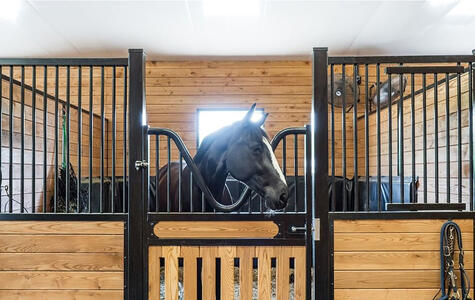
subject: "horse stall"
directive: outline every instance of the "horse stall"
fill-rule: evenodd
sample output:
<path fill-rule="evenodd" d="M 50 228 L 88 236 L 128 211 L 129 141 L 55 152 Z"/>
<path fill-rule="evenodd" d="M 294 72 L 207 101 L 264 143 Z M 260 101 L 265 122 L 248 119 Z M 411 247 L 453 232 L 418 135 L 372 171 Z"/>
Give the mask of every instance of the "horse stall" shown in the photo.
<path fill-rule="evenodd" d="M 315 48 L 314 52 L 315 94 L 322 102 L 327 100 L 329 104 L 317 108 L 329 120 L 315 120 L 324 135 L 328 131 L 328 143 L 320 153 L 315 153 L 315 159 L 323 164 L 321 171 L 321 183 L 329 186 L 328 242 L 323 251 L 328 251 L 330 276 L 320 281 L 317 277 L 317 287 L 328 287 L 327 299 L 438 299 L 448 293 L 446 286 L 440 292 L 441 280 L 451 281 L 445 260 L 441 261 L 441 226 L 450 219 L 459 225 L 462 233 L 464 252 L 459 252 L 455 244 L 444 245 L 444 253 L 452 253 L 459 299 L 464 299 L 467 292 L 473 297 L 473 229 L 473 66 L 475 56 L 327 57 L 326 49 Z M 465 274 L 459 274 L 457 258 L 463 258 Z M 328 157 L 329 161 L 322 161 L 320 157 Z M 315 262 L 319 265 L 323 258 Z M 451 296 L 457 293 L 450 291 Z"/>
<path fill-rule="evenodd" d="M 0 59 L 1 173 L 0 232 L 0 299 L 311 299 L 432 299 L 439 289 L 442 272 L 439 251 L 442 224 L 449 219 L 455 221 L 462 231 L 466 277 L 457 274 L 457 285 L 474 293 L 471 286 L 462 286 L 461 278 L 473 280 L 474 261 L 473 186 L 473 56 L 328 57 L 327 48 L 314 48 L 312 61 L 146 61 L 144 50 L 130 49 L 128 59 Z M 197 130 L 199 113 L 219 108 L 243 111 L 243 120 L 202 138 Z M 458 269 L 461 252 L 453 245 L 451 254 Z M 259 111 L 263 116 L 254 123 L 251 117 Z"/>
<path fill-rule="evenodd" d="M 118 145 L 126 145 L 126 127 L 118 127 L 127 115 L 128 58 L 118 59 L 0 59 L 1 139 L 1 150 L 0 247 L 0 299 L 122 299 L 127 295 L 124 291 L 127 250 L 127 186 L 122 184 L 127 161 L 125 152 L 118 152 Z"/>

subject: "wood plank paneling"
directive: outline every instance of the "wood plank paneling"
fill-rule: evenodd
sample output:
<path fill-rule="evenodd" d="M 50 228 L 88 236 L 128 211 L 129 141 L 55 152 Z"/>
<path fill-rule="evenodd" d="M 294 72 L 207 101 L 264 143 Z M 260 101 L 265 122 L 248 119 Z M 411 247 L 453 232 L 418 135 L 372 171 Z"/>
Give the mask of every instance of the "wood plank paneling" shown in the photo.
<path fill-rule="evenodd" d="M 0 299 L 82 299 L 86 300 L 101 299 L 123 299 L 124 242 L 123 238 L 124 222 L 102 222 L 20 221 L 2 221 L 0 227 Z"/>
<path fill-rule="evenodd" d="M 91 221 L 83 221 L 79 222 L 75 221 L 61 221 L 63 222 L 45 221 L 40 222 L 34 221 L 2 221 L 0 224 L 0 234 L 44 234 L 86 235 L 90 234 L 109 235 L 120 235 L 124 233 L 124 222 Z"/>
<path fill-rule="evenodd" d="M 255 256 L 255 247 L 246 247 L 239 246 L 237 249 L 237 254 L 239 258 L 240 266 L 239 272 L 240 284 L 240 293 L 241 299 L 252 299 L 253 295 L 253 259 Z"/>
<path fill-rule="evenodd" d="M 16 270 L 27 271 L 54 271 L 59 270 L 82 271 L 120 271 L 124 269 L 123 257 L 123 253 L 0 253 L 0 269 L 4 271 L 12 271 Z"/>
<path fill-rule="evenodd" d="M 440 231 L 442 224 L 447 220 L 427 219 L 402 219 L 398 220 L 334 220 L 334 277 L 335 299 L 361 299 L 361 293 L 368 295 L 378 295 L 377 299 L 399 299 L 400 295 L 403 299 L 422 299 L 431 293 L 430 298 L 435 295 L 440 284 L 440 258 L 439 254 L 440 242 Z M 468 219 L 453 220 L 461 227 L 465 254 L 465 266 L 468 275 L 473 282 L 473 219 Z"/>
<path fill-rule="evenodd" d="M 218 247 L 214 246 L 204 246 L 200 248 L 200 255 L 202 259 L 202 294 L 204 299 L 216 299 L 216 292 L 215 294 L 216 287 L 216 259 L 218 256 Z"/>
<path fill-rule="evenodd" d="M 11 289 L 34 289 L 55 290 L 62 289 L 95 290 L 108 289 L 123 290 L 123 272 L 62 272 L 40 271 L 0 271 L 0 290 Z"/>
<path fill-rule="evenodd" d="M 154 227 L 154 231 L 155 235 L 161 238 L 174 238 L 178 239 L 182 238 L 197 239 L 203 239 L 210 238 L 214 239 L 237 238 L 272 238 L 279 233 L 279 227 L 272 221 L 249 221 L 245 222 L 241 221 L 215 221 L 211 222 L 205 221 L 163 221 L 157 223 Z"/>
<path fill-rule="evenodd" d="M 160 257 L 162 257 L 161 251 L 161 247 L 149 247 L 148 258 L 148 268 L 149 272 L 148 277 L 148 295 L 150 300 L 156 299 L 160 299 L 160 284 L 155 284 L 160 282 Z"/>
<path fill-rule="evenodd" d="M 198 293 L 197 284 L 197 259 L 199 256 L 199 247 L 195 247 L 189 246 L 191 247 L 181 247 L 181 255 L 183 258 L 183 274 L 184 296 L 187 298 L 192 298 L 197 297 L 197 291 Z"/>
<path fill-rule="evenodd" d="M 52 291 L 44 290 L 0 290 L 0 299 L 5 300 L 36 300 L 40 299 L 55 300 L 95 300 L 99 299 L 104 300 L 119 300 L 123 299 L 123 292 L 118 290 L 99 290 L 95 291 L 87 290 L 74 290 L 56 290 Z"/>
<path fill-rule="evenodd" d="M 234 259 L 236 256 L 236 246 L 222 246 L 218 248 L 218 254 L 221 259 L 221 283 L 220 287 L 221 291 L 221 299 L 234 299 Z"/>
<path fill-rule="evenodd" d="M 65 252 L 69 253 L 78 252 L 123 252 L 123 238 L 119 235 L 95 235 L 87 236 L 87 242 L 85 244 L 86 236 L 66 235 L 36 235 L 32 236 L 28 235 L 0 235 L 0 252 L 12 252 L 16 253 L 21 252 Z"/>
<path fill-rule="evenodd" d="M 180 254 L 180 246 L 163 246 L 162 249 L 162 254 L 165 259 L 165 299 L 170 300 L 178 300 L 179 291 L 178 288 L 178 257 Z"/>

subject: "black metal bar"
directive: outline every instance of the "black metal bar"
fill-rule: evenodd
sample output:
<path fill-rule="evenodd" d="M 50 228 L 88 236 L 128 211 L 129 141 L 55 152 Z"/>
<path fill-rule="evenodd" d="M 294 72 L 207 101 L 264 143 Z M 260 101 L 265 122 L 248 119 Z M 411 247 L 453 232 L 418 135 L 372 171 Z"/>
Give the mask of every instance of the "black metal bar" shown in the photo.
<path fill-rule="evenodd" d="M 473 90 L 474 83 L 473 82 L 474 77 L 473 76 L 473 70 L 472 63 L 470 63 L 469 68 L 468 81 L 469 81 L 468 85 L 469 99 L 469 173 L 469 177 L 470 181 L 469 186 L 470 212 L 474 210 L 474 196 L 473 198 L 474 192 L 473 190 L 474 186 L 474 178 L 473 157 L 474 159 L 473 150 L 473 103 L 474 99 Z"/>
<path fill-rule="evenodd" d="M 393 176 L 392 171 L 393 167 L 392 160 L 392 86 L 391 88 L 392 81 L 391 74 L 388 74 L 388 95 L 389 99 L 388 110 L 388 151 L 389 183 L 389 203 L 393 203 Z M 403 201 L 403 199 L 400 200 Z"/>
<path fill-rule="evenodd" d="M 126 204 L 127 186 L 128 182 L 127 171 L 127 119 L 127 67 L 124 67 L 124 89 L 123 94 L 124 92 L 123 107 L 123 187 L 122 212 L 126 213 Z"/>
<path fill-rule="evenodd" d="M 424 203 L 427 203 L 427 183 L 428 179 L 427 174 L 427 136 L 426 138 L 427 132 L 427 127 L 426 96 L 426 73 L 422 74 L 423 84 L 423 101 L 422 106 L 423 106 L 422 110 L 423 116 L 423 167 L 423 173 L 424 181 L 423 188 L 424 192 L 423 193 Z M 401 182 L 401 185 L 403 185 L 403 182 Z"/>
<path fill-rule="evenodd" d="M 116 66 L 113 66 L 112 71 L 112 147 L 111 160 L 112 168 L 111 173 L 112 177 L 111 182 L 112 186 L 111 193 L 111 212 L 114 213 L 115 211 L 115 201 L 116 171 Z"/>
<path fill-rule="evenodd" d="M 433 210 L 443 210 L 462 211 L 466 209 L 466 204 L 464 203 L 408 203 L 395 203 L 391 204 L 387 204 L 387 211 L 412 211 Z"/>
<path fill-rule="evenodd" d="M 170 195 L 170 186 L 171 180 L 170 176 L 171 158 L 171 148 L 170 137 L 167 137 L 167 212 L 170 212 L 171 210 Z"/>
<path fill-rule="evenodd" d="M 298 204 L 297 200 L 298 198 L 298 186 L 297 182 L 298 178 L 298 167 L 299 169 L 298 162 L 298 135 L 296 134 L 294 134 L 294 172 L 295 190 L 294 188 L 295 194 L 295 204 L 294 211 L 297 212 L 298 210 L 297 206 Z M 262 211 L 262 200 L 261 202 L 261 213 Z"/>
<path fill-rule="evenodd" d="M 0 214 L 0 221 L 76 221 L 80 222 L 95 221 L 122 221 L 127 219 L 127 214 L 67 214 L 45 213 L 24 214 L 18 213 Z"/>
<path fill-rule="evenodd" d="M 446 189 L 447 195 L 447 203 L 450 203 L 450 193 L 451 189 L 450 184 L 450 109 L 449 98 L 450 94 L 449 87 L 449 75 L 450 74 L 446 73 L 445 92 L 446 100 L 445 104 L 446 104 L 446 155 L 446 181 L 447 187 L 446 185 L 447 191 Z"/>
<path fill-rule="evenodd" d="M 415 84 L 414 75 L 412 72 L 411 77 L 411 131 L 412 129 L 411 135 L 412 139 L 411 143 L 412 149 L 412 181 L 415 185 L 416 172 L 415 157 L 415 102 Z M 415 202 L 416 196 L 416 188 L 412 189 L 412 201 Z"/>
<path fill-rule="evenodd" d="M 370 101 L 369 97 L 368 80 L 369 82 L 368 68 L 368 64 L 365 64 L 365 178 L 367 188 L 369 185 L 369 129 L 369 117 L 368 113 L 369 107 L 369 101 Z M 370 190 L 366 188 L 366 210 L 369 211 L 370 207 Z"/>
<path fill-rule="evenodd" d="M 104 183 L 104 147 L 105 131 L 105 127 L 104 104 L 104 66 L 101 66 L 101 89 L 100 94 L 101 100 L 100 104 L 101 114 L 101 119 L 100 117 L 101 123 L 100 130 L 101 130 L 100 153 L 100 193 L 99 212 L 102 213 L 104 212 L 104 195 L 103 191 Z"/>
<path fill-rule="evenodd" d="M 461 76 L 459 72 L 457 75 L 457 135 L 458 139 L 457 143 L 458 163 L 458 202 L 462 204 L 462 158 L 463 160 L 462 153 L 462 119 L 461 96 Z M 457 66 L 464 69 L 458 62 Z"/>
<path fill-rule="evenodd" d="M 359 97 L 358 93 L 354 93 L 353 114 L 353 129 L 354 151 L 354 177 L 356 180 L 354 188 L 354 211 L 358 211 L 359 196 L 358 173 L 358 130 L 357 121 L 358 115 L 357 117 L 358 109 L 358 97 Z M 354 63 L 353 67 L 354 69 L 353 82 L 355 88 L 358 84 L 357 80 L 358 76 L 358 65 Z"/>
<path fill-rule="evenodd" d="M 315 188 L 312 197 L 313 203 L 315 204 L 314 211 L 315 216 L 320 220 L 320 239 L 315 246 L 315 255 L 317 263 L 315 266 L 315 277 L 316 297 L 317 300 L 328 300 L 331 288 L 329 280 L 330 274 L 329 263 L 330 257 L 329 240 L 328 236 L 329 232 L 328 219 L 329 206 L 328 195 L 328 112 L 327 69 L 328 63 L 327 48 L 314 48 L 313 75 L 312 122 L 312 149 L 314 165 L 312 175 L 312 183 Z"/>
<path fill-rule="evenodd" d="M 144 200 L 148 195 L 148 189 L 149 171 L 142 168 L 140 169 L 135 169 L 135 161 L 141 161 L 148 158 L 148 138 L 144 129 L 143 121 L 146 115 L 145 98 L 145 55 L 143 50 L 129 50 L 129 70 L 130 74 L 129 95 L 130 102 L 129 117 L 129 130 L 130 144 L 135 146 L 129 148 L 129 161 L 128 220 L 128 253 L 129 255 L 127 263 L 129 276 L 127 276 L 128 282 L 125 283 L 127 287 L 127 292 L 129 299 L 142 299 L 145 297 L 144 292 L 144 248 L 143 221 L 145 217 L 146 209 Z"/>
<path fill-rule="evenodd" d="M 406 66 L 395 66 L 393 67 L 388 67 L 385 71 L 389 74 L 395 74 L 416 73 L 422 74 L 435 73 L 462 73 L 464 72 L 464 68 L 460 66 L 418 66 L 414 67 Z"/>
<path fill-rule="evenodd" d="M 306 299 L 311 299 L 312 295 L 312 270 L 315 266 L 315 254 L 313 250 L 314 242 L 315 244 L 314 230 L 310 230 L 312 229 L 315 218 L 314 211 L 312 206 L 312 202 L 309 198 L 312 192 L 311 179 L 312 167 L 311 160 L 312 162 L 311 149 L 311 126 L 306 124 L 306 133 L 304 139 L 304 158 L 304 170 L 305 188 L 306 186 L 305 195 L 305 211 L 307 215 L 305 224 L 306 232 L 306 278 L 308 278 L 306 285 Z"/>
<path fill-rule="evenodd" d="M 178 203 L 179 207 L 177 211 L 182 212 L 182 177 L 183 161 L 181 152 L 179 152 L 179 163 L 178 182 Z"/>
<path fill-rule="evenodd" d="M 65 204 L 66 202 L 65 212 L 67 213 L 69 212 L 70 194 L 70 142 L 69 144 L 70 138 L 70 66 L 67 66 L 67 75 L 66 98 L 67 103 L 66 112 L 66 136 L 65 139 L 67 140 L 62 142 L 66 144 L 66 153 L 63 153 L 63 158 L 66 154 L 66 164 L 65 168 L 66 176 L 66 189 L 65 193 L 66 195 Z"/>
<path fill-rule="evenodd" d="M 435 190 L 435 203 L 439 203 L 439 158 L 438 151 L 439 147 L 438 134 L 438 92 L 437 73 L 434 73 L 434 89 L 433 87 L 434 93 L 434 145 L 435 151 L 434 149 L 435 170 L 434 168 L 435 178 L 434 186 Z M 413 193 L 415 193 L 415 189 L 413 189 Z M 414 183 L 414 179 L 413 177 L 413 181 Z"/>
<path fill-rule="evenodd" d="M 55 65 L 55 138 L 54 143 L 55 147 L 54 162 L 55 167 L 54 178 L 54 207 L 53 212 L 57 212 L 58 187 L 58 166 L 59 146 L 58 148 L 59 138 L 58 134 L 59 126 L 59 116 L 58 112 L 59 108 L 58 102 L 59 96 L 59 67 Z"/>
<path fill-rule="evenodd" d="M 32 66 L 32 84 L 33 88 L 32 97 L 32 190 L 32 213 L 36 213 L 36 155 L 36 91 L 36 66 Z"/>
<path fill-rule="evenodd" d="M 128 66 L 128 58 L 0 58 L 0 65 L 29 66 L 91 66 Z"/>
<path fill-rule="evenodd" d="M 158 212 L 159 210 L 159 199 L 160 195 L 159 190 L 159 173 L 160 165 L 159 167 L 160 161 L 160 135 L 156 135 L 155 145 L 156 149 L 155 165 L 156 165 L 155 185 L 156 190 L 155 195 L 155 202 L 156 206 L 155 207 L 155 211 Z"/>
<path fill-rule="evenodd" d="M 399 155 L 400 175 L 399 173 L 400 179 L 400 192 L 401 202 L 404 202 L 405 197 L 404 192 L 404 181 L 405 173 L 404 168 L 405 170 L 404 161 L 404 115 L 403 92 L 401 92 L 399 103 L 399 107 L 398 111 L 399 119 L 398 125 L 399 129 Z M 403 85 L 403 74 L 399 74 L 399 86 L 402 87 Z M 392 181 L 391 184 L 392 186 Z"/>
<path fill-rule="evenodd" d="M 189 191 L 190 199 L 189 197 L 190 205 L 190 212 L 191 212 L 195 211 L 193 209 L 193 176 L 192 172 L 190 172 L 190 176 L 189 181 L 190 179 Z M 250 209 L 250 204 L 249 207 Z M 181 154 L 181 151 L 180 152 Z"/>
<path fill-rule="evenodd" d="M 9 184 L 8 188 L 9 194 L 8 201 L 9 213 L 12 213 L 13 208 L 12 203 L 13 205 L 13 200 L 12 196 L 13 192 L 13 139 L 13 80 L 12 82 L 13 74 L 13 66 L 10 66 L 10 70 L 9 91 L 9 178 Z"/>
<path fill-rule="evenodd" d="M 24 85 L 25 75 L 25 71 L 24 66 L 21 66 L 21 94 L 20 98 L 21 106 L 20 118 L 21 134 L 21 143 L 20 147 L 21 155 L 20 159 L 21 161 L 21 167 L 20 172 L 21 170 L 20 181 L 20 213 L 24 213 L 25 209 L 24 202 L 24 177 L 25 149 L 25 94 Z"/>
<path fill-rule="evenodd" d="M 434 63 L 464 62 L 475 62 L 475 56 L 471 55 L 441 55 L 437 56 L 343 56 L 329 57 L 327 61 L 331 64 L 367 64 L 390 63 L 425 63 L 429 62 Z"/>
<path fill-rule="evenodd" d="M 346 180 L 347 175 L 346 156 L 346 89 L 342 89 L 342 172 L 343 180 Z M 342 187 L 343 203 L 342 207 L 343 211 L 347 211 L 347 201 L 346 184 L 343 184 Z M 345 84 L 346 80 L 346 73 L 345 75 L 346 68 L 345 64 L 342 64 L 342 80 Z"/>
<path fill-rule="evenodd" d="M 89 172 L 88 195 L 88 212 L 91 213 L 91 198 L 92 191 L 93 161 L 93 121 L 94 117 L 93 110 L 93 66 L 89 66 L 89 123 L 89 151 L 88 155 L 89 161 L 88 166 Z"/>
<path fill-rule="evenodd" d="M 48 84 L 47 77 L 47 66 L 44 66 L 44 82 L 43 87 L 44 91 L 43 98 L 43 213 L 47 212 L 47 194 L 48 190 L 47 185 L 47 152 L 48 154 L 47 147 L 48 144 L 47 139 L 47 127 L 48 119 L 47 104 L 48 98 L 46 97 Z"/>
<path fill-rule="evenodd" d="M 286 139 L 284 136 L 282 143 L 282 147 L 283 154 L 282 158 L 283 172 L 283 173 L 285 177 L 287 173 L 286 172 L 287 167 L 286 160 L 287 160 L 286 157 L 287 153 L 286 149 L 287 147 L 286 143 Z"/>
<path fill-rule="evenodd" d="M 331 179 L 331 211 L 336 211 L 336 200 L 335 177 L 335 168 L 336 170 L 335 161 L 335 125 L 334 92 L 334 67 L 333 63 L 330 67 L 330 83 L 331 115 L 331 164 L 332 168 Z"/>
<path fill-rule="evenodd" d="M 339 212 L 330 213 L 330 218 L 341 220 L 402 220 L 409 219 L 407 220 L 416 219 L 473 219 L 475 215 L 474 212 L 462 211 L 448 211 L 450 212 L 442 211 L 422 211 L 416 212 L 412 211 L 390 211 L 388 212 L 360 212 L 356 213 L 352 212 L 343 213 Z"/>
<path fill-rule="evenodd" d="M 81 162 L 82 154 L 82 101 L 82 68 L 80 65 L 78 68 L 78 105 L 79 109 L 77 110 L 78 118 L 78 160 L 77 158 L 78 164 L 78 172 L 77 179 L 78 177 L 77 190 L 77 196 L 76 201 L 77 213 L 81 213 L 80 204 L 81 190 L 82 166 Z"/>
<path fill-rule="evenodd" d="M 377 122 L 376 120 L 377 126 L 377 195 L 378 207 L 378 211 L 381 211 L 381 124 L 380 126 L 381 120 L 381 115 L 380 113 L 381 109 L 380 102 L 379 100 L 377 103 Z M 377 96 L 378 100 L 381 99 L 380 96 L 380 66 L 378 63 L 376 66 L 376 72 L 377 76 L 376 80 L 377 90 Z"/>

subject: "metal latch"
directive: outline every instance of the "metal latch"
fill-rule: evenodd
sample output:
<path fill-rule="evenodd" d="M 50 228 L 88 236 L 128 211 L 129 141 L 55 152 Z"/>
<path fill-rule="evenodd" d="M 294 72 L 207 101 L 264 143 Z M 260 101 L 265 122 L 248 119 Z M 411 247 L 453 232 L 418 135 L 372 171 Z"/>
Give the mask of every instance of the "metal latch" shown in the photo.
<path fill-rule="evenodd" d="M 291 226 L 291 228 L 290 228 L 292 232 L 302 231 L 306 231 L 306 226 L 300 227 L 295 226 Z"/>
<path fill-rule="evenodd" d="M 143 168 L 148 168 L 149 164 L 146 160 L 141 160 L 143 161 L 135 161 L 135 166 L 136 170 L 145 169 Z"/>

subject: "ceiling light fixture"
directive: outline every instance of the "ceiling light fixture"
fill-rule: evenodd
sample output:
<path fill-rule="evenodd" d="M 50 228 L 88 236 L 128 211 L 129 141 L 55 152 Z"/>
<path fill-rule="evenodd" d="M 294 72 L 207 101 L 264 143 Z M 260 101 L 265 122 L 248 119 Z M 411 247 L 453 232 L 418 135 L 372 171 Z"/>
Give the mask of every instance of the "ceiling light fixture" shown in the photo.
<path fill-rule="evenodd" d="M 0 0 L 0 20 L 15 21 L 17 18 L 19 14 L 21 4 L 21 0 Z"/>
<path fill-rule="evenodd" d="M 202 2 L 203 8 L 203 12 L 204 16 L 209 17 L 259 17 L 261 12 L 261 0 L 205 0 Z"/>

